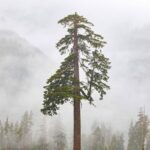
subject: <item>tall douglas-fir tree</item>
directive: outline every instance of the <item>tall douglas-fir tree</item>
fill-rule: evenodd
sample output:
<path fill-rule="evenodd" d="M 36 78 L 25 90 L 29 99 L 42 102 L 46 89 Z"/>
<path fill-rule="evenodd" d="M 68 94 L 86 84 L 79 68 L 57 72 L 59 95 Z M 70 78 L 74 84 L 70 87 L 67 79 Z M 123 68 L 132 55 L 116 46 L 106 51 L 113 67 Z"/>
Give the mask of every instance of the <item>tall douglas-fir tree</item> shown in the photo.
<path fill-rule="evenodd" d="M 58 42 L 56 46 L 59 50 L 62 55 L 68 53 L 68 55 L 61 64 L 60 68 L 56 72 L 55 74 L 50 77 L 47 81 L 47 85 L 45 86 L 43 106 L 41 110 L 44 114 L 47 114 L 51 116 L 57 114 L 57 111 L 61 105 L 69 101 L 73 101 L 74 105 L 74 141 L 73 150 L 81 150 L 81 131 L 80 112 L 80 108 L 81 100 L 85 99 L 91 104 L 93 104 L 94 100 L 92 96 L 93 90 L 97 91 L 100 95 L 100 99 L 103 99 L 103 97 L 106 93 L 106 91 L 110 87 L 106 84 L 109 78 L 107 74 L 109 67 L 110 69 L 110 64 L 109 59 L 104 56 L 101 50 L 106 43 L 101 35 L 95 33 L 91 28 L 94 25 L 85 18 L 76 13 L 67 16 L 59 21 L 60 24 L 67 28 L 67 34 Z M 80 75 L 79 72 L 81 68 L 85 74 L 85 79 L 83 80 L 80 79 Z"/>

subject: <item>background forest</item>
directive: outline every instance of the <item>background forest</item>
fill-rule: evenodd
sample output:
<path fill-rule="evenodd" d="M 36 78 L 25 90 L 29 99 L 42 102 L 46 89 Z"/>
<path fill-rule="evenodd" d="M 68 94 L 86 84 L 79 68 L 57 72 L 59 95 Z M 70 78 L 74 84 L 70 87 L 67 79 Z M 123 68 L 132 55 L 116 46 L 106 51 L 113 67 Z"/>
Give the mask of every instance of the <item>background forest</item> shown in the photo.
<path fill-rule="evenodd" d="M 21 118 L 22 119 L 15 122 L 11 122 L 8 117 L 4 122 L 0 121 L 0 150 L 68 150 L 72 149 L 72 135 L 62 123 L 60 116 L 54 121 L 50 120 L 47 123 L 46 118 L 42 118 L 40 123 L 37 126 L 37 123 L 32 112 L 25 112 Z M 103 123 L 97 123 L 99 122 L 93 124 L 89 133 L 82 133 L 82 150 L 137 150 L 141 150 L 144 144 L 145 150 L 150 150 L 150 140 L 149 125 L 149 121 L 148 117 L 142 109 L 141 109 L 138 114 L 136 121 L 131 121 L 130 127 L 128 129 L 128 137 L 126 138 L 123 133 L 116 131 L 110 126 Z"/>

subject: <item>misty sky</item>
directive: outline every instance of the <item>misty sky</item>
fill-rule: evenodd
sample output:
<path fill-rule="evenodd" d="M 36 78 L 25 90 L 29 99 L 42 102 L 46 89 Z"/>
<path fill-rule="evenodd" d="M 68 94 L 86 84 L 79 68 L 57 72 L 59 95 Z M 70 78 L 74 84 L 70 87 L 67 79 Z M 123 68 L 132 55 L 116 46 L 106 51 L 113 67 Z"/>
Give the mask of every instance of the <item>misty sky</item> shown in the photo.
<path fill-rule="evenodd" d="M 58 67 L 62 58 L 55 47 L 56 42 L 66 33 L 63 27 L 57 24 L 58 20 L 71 13 L 77 12 L 85 17 L 95 25 L 94 30 L 102 35 L 107 43 L 103 50 L 106 56 L 110 58 L 112 68 L 109 73 L 110 77 L 109 86 L 110 84 L 111 89 L 105 97 L 103 101 L 97 102 L 96 101 L 97 107 L 90 107 L 86 104 L 82 106 L 83 127 L 88 128 L 89 122 L 92 122 L 96 120 L 110 123 L 119 130 L 125 130 L 130 120 L 135 118 L 140 107 L 145 107 L 146 112 L 150 115 L 150 71 L 150 41 L 150 0 L 74 0 L 20 0 L 0 0 L 0 30 L 10 30 L 15 32 L 38 48 L 48 57 L 51 68 L 46 71 L 46 75 L 40 75 L 46 78 L 47 73 L 52 74 Z M 66 105 L 62 113 L 64 117 L 70 113 L 70 117 L 72 114 L 72 109 L 71 105 Z M 4 103 L 2 99 L 0 99 L 0 103 Z M 33 105 L 37 101 L 33 99 Z M 33 95 L 37 95 L 35 90 Z M 42 91 L 36 91 L 42 93 Z M 42 95 L 40 100 L 42 101 Z M 40 102 L 39 107 L 40 108 Z"/>

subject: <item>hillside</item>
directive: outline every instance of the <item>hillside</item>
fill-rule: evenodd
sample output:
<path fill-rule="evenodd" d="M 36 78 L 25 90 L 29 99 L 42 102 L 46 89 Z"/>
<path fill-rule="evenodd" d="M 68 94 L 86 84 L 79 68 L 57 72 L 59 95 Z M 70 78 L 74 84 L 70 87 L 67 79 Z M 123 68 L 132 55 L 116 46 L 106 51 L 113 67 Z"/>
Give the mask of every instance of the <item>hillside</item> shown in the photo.
<path fill-rule="evenodd" d="M 8 106 L 9 105 L 15 106 L 13 107 L 17 107 L 19 106 L 15 104 L 19 102 L 17 100 L 21 101 L 20 102 L 25 98 L 27 102 L 28 97 L 31 97 L 31 92 L 32 94 L 34 89 L 35 91 L 35 84 L 39 88 L 38 86 L 41 84 L 41 80 L 37 80 L 40 78 L 40 72 L 42 73 L 44 70 L 44 66 L 46 66 L 46 56 L 37 48 L 33 46 L 27 41 L 15 33 L 11 31 L 5 31 L 1 30 L 0 33 L 0 101 L 1 105 L 0 108 L 1 110 Z"/>

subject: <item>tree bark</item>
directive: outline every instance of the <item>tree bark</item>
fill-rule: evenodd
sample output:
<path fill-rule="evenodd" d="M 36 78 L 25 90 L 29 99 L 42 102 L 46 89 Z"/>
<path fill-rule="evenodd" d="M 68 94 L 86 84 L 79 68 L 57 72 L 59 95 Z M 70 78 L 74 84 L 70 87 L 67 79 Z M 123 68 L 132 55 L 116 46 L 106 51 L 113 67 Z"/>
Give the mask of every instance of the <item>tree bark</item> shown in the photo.
<path fill-rule="evenodd" d="M 74 97 L 74 139 L 73 150 L 81 150 L 81 121 L 80 117 L 81 119 L 80 112 L 80 89 L 79 91 L 80 86 L 79 81 L 80 81 L 79 76 L 79 51 L 78 47 L 77 30 L 77 26 L 75 21 L 74 26 L 74 43 L 73 47 L 74 57 L 75 55 L 74 60 L 74 79 L 75 77 L 74 85 L 74 89 L 75 87 L 74 92 L 75 96 Z"/>

